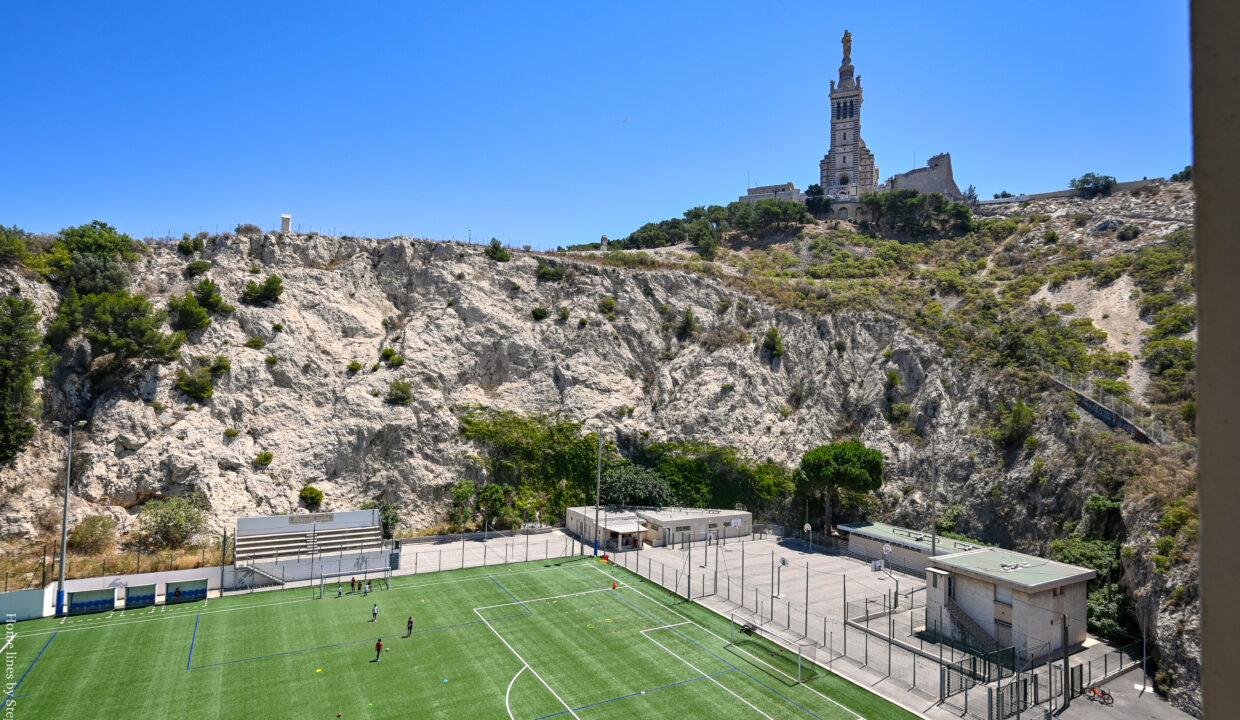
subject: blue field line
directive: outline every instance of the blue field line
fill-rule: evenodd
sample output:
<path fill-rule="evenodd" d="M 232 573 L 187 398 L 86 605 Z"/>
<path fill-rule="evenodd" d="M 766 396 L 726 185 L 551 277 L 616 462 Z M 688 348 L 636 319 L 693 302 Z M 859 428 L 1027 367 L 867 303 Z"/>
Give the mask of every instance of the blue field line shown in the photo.
<path fill-rule="evenodd" d="M 784 699 L 794 706 L 802 710 L 811 716 L 819 720 L 823 720 L 820 716 L 744 670 L 727 659 L 706 648 L 695 640 L 687 636 L 677 627 L 667 628 L 719 660 L 732 666 L 736 671 L 749 678 L 761 686 L 766 688 L 776 695 Z M 617 593 L 610 596 L 617 601 L 626 604 L 657 622 L 661 622 L 652 615 L 622 597 Z"/>
<path fill-rule="evenodd" d="M 191 670 L 192 656 L 201 613 L 196 614 L 195 626 L 191 640 L 189 652 L 189 656 L 187 660 L 187 670 Z"/>
<path fill-rule="evenodd" d="M 734 668 L 709 675 L 700 675 L 696 677 L 657 687 L 649 690 L 631 693 L 573 708 L 572 712 L 580 711 L 613 702 L 639 696 L 646 693 L 651 693 L 702 680 L 738 671 Z M 559 712 L 537 718 L 534 720 L 544 720 L 566 714 L 569 710 Z"/>
<path fill-rule="evenodd" d="M 55 637 L 57 633 L 53 633 L 49 638 L 43 647 L 19 680 L 5 698 L 2 706 L 7 707 L 9 702 L 14 696 L 17 690 L 46 650 Z"/>
<path fill-rule="evenodd" d="M 532 615 L 532 612 L 524 603 L 492 576 L 488 575 L 489 578 L 504 592 L 525 610 L 527 615 Z"/>

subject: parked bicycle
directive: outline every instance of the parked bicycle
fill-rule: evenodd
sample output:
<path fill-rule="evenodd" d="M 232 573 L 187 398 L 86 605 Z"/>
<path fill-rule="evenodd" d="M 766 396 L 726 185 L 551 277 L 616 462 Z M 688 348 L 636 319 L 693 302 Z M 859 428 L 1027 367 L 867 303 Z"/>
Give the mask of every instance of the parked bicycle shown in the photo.
<path fill-rule="evenodd" d="M 1104 689 L 1097 686 L 1091 686 L 1086 693 L 1086 697 L 1091 701 L 1097 701 L 1106 706 L 1112 705 L 1114 701 L 1113 696 Z"/>

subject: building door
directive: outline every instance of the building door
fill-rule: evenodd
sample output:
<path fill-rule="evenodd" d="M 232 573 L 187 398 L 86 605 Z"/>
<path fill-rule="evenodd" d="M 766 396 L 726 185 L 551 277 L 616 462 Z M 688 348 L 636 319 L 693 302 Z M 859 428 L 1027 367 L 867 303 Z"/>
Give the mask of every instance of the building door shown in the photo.
<path fill-rule="evenodd" d="M 1000 648 L 1007 648 L 1012 646 L 1012 625 L 1006 621 L 995 620 L 996 632 L 996 639 Z"/>
<path fill-rule="evenodd" d="M 954 600 L 955 599 L 954 584 L 954 576 L 950 575 L 948 577 L 948 597 Z"/>

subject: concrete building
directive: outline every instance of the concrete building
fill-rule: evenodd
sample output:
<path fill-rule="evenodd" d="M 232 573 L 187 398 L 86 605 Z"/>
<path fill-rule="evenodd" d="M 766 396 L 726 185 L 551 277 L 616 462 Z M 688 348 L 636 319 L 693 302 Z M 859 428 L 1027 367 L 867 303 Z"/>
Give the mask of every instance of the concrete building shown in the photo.
<path fill-rule="evenodd" d="M 826 196 L 833 199 L 855 199 L 864 194 L 877 190 L 879 174 L 874 158 L 861 136 L 861 110 L 863 99 L 860 76 L 854 77 L 854 67 L 851 62 L 851 33 L 846 30 L 842 39 L 843 57 L 839 72 L 839 82 L 831 81 L 829 94 L 831 106 L 831 138 L 829 151 L 820 162 L 820 183 Z"/>
<path fill-rule="evenodd" d="M 899 570 L 920 575 L 928 568 L 930 557 L 964 552 L 982 547 L 975 544 L 944 537 L 931 538 L 930 533 L 903 528 L 882 523 L 865 521 L 838 525 L 837 530 L 847 534 L 849 553 L 861 558 L 871 560 L 886 560 L 889 565 Z"/>
<path fill-rule="evenodd" d="M 654 546 L 670 545 L 689 540 L 718 540 L 746 536 L 752 532 L 752 514 L 746 511 L 693 508 L 615 508 L 599 507 L 598 512 L 598 534 L 601 548 L 616 551 L 634 549 L 643 544 Z M 595 537 L 595 506 L 569 507 L 566 512 L 566 528 L 586 542 L 592 542 Z"/>
<path fill-rule="evenodd" d="M 954 180 L 950 153 L 941 153 L 930 158 L 926 166 L 892 176 L 881 188 L 886 191 L 912 189 L 924 193 L 940 193 L 953 201 L 962 201 L 964 197 Z"/>
<path fill-rule="evenodd" d="M 772 199 L 796 202 L 804 202 L 806 195 L 796 188 L 792 182 L 779 185 L 761 186 L 752 188 L 748 190 L 746 195 L 738 197 L 738 201 L 754 204 L 764 199 Z"/>
<path fill-rule="evenodd" d="M 280 216 L 281 220 L 281 233 L 287 233 L 291 232 L 291 214 L 283 214 Z"/>
<path fill-rule="evenodd" d="M 1096 575 L 1096 571 L 998 548 L 985 547 L 928 559 L 927 578 L 927 624 L 941 622 L 944 631 L 967 639 L 973 646 L 985 651 L 1014 647 L 1018 657 L 1035 660 L 1063 648 L 1065 620 L 1067 624 L 1067 643 L 1070 648 L 1085 642 L 1087 585 Z"/>

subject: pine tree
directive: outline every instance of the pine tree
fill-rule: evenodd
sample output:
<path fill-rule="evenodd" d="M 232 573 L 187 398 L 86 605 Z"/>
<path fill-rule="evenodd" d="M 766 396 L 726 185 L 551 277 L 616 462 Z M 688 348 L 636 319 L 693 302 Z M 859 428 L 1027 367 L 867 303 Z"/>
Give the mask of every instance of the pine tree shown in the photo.
<path fill-rule="evenodd" d="M 8 296 L 0 304 L 0 397 L 4 401 L 0 408 L 0 461 L 6 461 L 17 455 L 36 432 L 36 426 L 29 419 L 38 415 L 38 399 L 33 390 L 33 379 L 48 372 L 48 351 L 42 344 L 38 329 L 40 317 L 31 301 L 22 297 Z"/>

